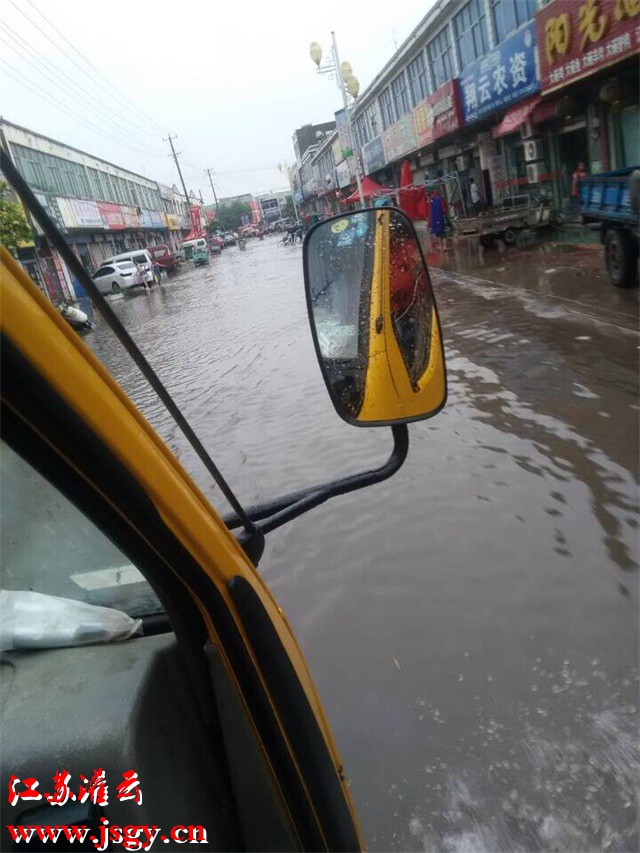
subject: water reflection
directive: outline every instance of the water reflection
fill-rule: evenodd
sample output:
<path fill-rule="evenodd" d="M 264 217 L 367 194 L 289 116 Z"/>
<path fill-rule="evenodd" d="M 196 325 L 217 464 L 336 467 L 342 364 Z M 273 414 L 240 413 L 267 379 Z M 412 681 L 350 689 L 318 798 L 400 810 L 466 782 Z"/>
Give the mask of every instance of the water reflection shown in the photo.
<path fill-rule="evenodd" d="M 392 218 L 390 229 L 390 270 L 389 274 L 390 288 L 390 306 L 393 328 L 413 389 L 418 390 L 418 382 L 428 368 L 432 337 L 433 299 L 428 273 L 422 258 L 416 236 L 406 220 L 400 217 Z"/>

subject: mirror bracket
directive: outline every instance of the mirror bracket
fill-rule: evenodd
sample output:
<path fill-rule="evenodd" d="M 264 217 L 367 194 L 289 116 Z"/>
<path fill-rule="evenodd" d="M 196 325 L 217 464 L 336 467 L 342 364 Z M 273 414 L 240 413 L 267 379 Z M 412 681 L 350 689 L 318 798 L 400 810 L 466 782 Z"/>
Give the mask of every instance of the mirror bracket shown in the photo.
<path fill-rule="evenodd" d="M 355 491 L 386 480 L 398 471 L 405 461 L 408 452 L 409 440 L 408 428 L 406 424 L 393 424 L 391 428 L 394 441 L 393 449 L 387 461 L 381 467 L 287 494 L 263 504 L 257 504 L 245 510 L 252 523 L 264 534 L 268 533 L 323 503 L 333 497 Z M 232 530 L 242 525 L 242 520 L 234 514 L 223 518 L 224 523 Z"/>

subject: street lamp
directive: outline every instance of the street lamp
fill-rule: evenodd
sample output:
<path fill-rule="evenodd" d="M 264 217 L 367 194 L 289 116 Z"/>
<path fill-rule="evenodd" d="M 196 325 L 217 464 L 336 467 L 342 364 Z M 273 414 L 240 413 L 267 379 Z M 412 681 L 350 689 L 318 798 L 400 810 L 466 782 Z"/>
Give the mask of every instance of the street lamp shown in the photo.
<path fill-rule="evenodd" d="M 353 74 L 351 65 L 348 61 L 340 62 L 335 32 L 331 31 L 332 43 L 332 58 L 321 65 L 323 53 L 321 46 L 316 42 L 312 42 L 310 46 L 310 54 L 312 61 L 316 64 L 318 73 L 335 75 L 335 79 L 342 96 L 345 115 L 347 132 L 349 139 L 349 146 L 352 152 L 357 152 L 354 143 L 354 136 L 348 102 L 349 94 L 355 101 L 359 92 L 359 82 Z M 354 153 L 355 161 L 356 179 L 361 209 L 365 207 L 365 203 L 362 188 L 360 161 L 358 154 Z"/>

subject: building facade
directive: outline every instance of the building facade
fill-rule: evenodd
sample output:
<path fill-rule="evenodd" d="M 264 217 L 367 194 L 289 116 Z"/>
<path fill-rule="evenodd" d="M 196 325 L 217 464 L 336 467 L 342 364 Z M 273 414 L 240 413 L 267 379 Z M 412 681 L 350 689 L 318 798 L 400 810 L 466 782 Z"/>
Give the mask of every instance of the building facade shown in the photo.
<path fill-rule="evenodd" d="M 3 144 L 40 203 L 59 228 L 89 273 L 94 272 L 107 257 L 133 249 L 164 243 L 176 248 L 189 229 L 188 205 L 201 204 L 199 199 L 187 200 L 176 190 L 57 141 L 3 120 L 0 129 Z M 49 246 L 38 226 L 33 223 L 35 238 L 34 248 L 20 250 L 19 258 L 31 276 L 53 302 L 83 295 L 82 288 L 53 248 Z"/>
<path fill-rule="evenodd" d="M 398 186 L 402 161 L 409 160 L 415 183 L 440 181 L 455 212 L 463 213 L 468 207 L 470 178 L 474 179 L 487 203 L 494 203 L 509 195 L 550 191 L 561 206 L 569 204 L 571 175 L 580 161 L 592 173 L 640 163 L 640 118 L 638 112 L 638 55 L 640 44 L 640 3 L 636 0 L 441 0 L 422 20 L 351 108 L 357 153 L 363 173 L 383 184 Z M 344 160 L 344 144 L 331 147 L 337 189 L 354 189 L 354 171 Z M 323 181 L 313 181 L 300 163 L 300 181 L 306 207 L 318 206 L 324 193 Z M 325 159 L 320 173 L 329 174 Z"/>

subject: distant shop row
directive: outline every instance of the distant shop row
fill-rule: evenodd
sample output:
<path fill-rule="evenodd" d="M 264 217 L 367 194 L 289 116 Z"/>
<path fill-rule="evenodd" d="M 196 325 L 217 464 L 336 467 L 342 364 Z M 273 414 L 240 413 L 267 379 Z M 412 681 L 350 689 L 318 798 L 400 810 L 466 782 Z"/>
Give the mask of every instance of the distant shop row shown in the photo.
<path fill-rule="evenodd" d="M 571 204 L 571 175 L 582 161 L 590 174 L 640 164 L 640 120 L 638 82 L 638 56 L 640 45 L 640 0 L 552 0 L 544 5 L 532 0 L 446 0 L 429 13 L 350 110 L 355 139 L 349 139 L 343 110 L 336 114 L 335 128 L 301 150 L 301 130 L 294 135 L 297 161 L 293 177 L 296 202 L 302 211 L 329 214 L 344 208 L 345 199 L 354 194 L 357 157 L 363 174 L 385 187 L 399 186 L 401 164 L 408 159 L 416 185 L 451 175 L 446 185 L 451 207 L 461 213 L 470 206 L 469 187 L 473 177 L 485 204 L 497 203 L 509 194 L 550 192 L 561 209 Z"/>
<path fill-rule="evenodd" d="M 191 231 L 204 229 L 208 211 L 202 200 L 191 193 L 188 199 L 174 187 L 161 184 L 32 131 L 2 120 L 0 124 L 2 143 L 41 204 L 64 235 L 76 254 L 89 272 L 95 271 L 107 257 L 161 243 L 176 250 Z M 82 290 L 53 247 L 49 246 L 38 226 L 33 222 L 34 240 L 18 249 L 19 259 L 32 278 L 53 301 L 71 299 Z"/>

